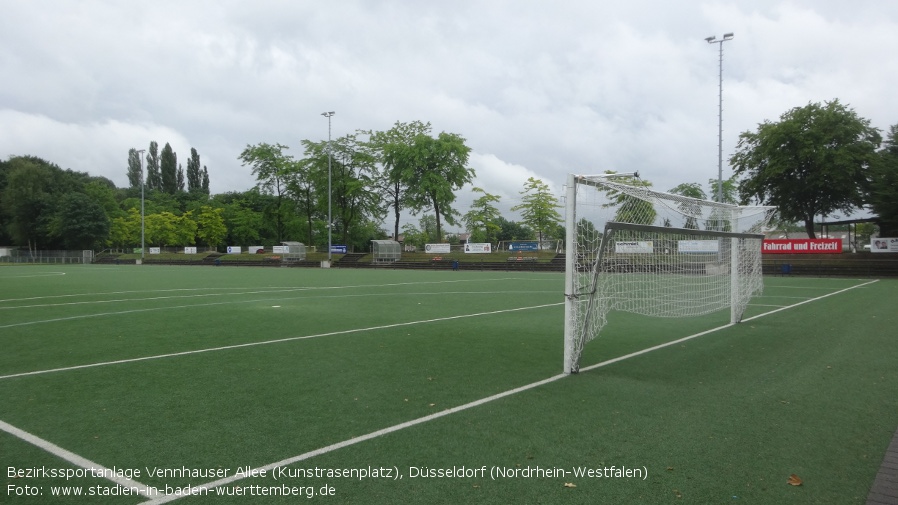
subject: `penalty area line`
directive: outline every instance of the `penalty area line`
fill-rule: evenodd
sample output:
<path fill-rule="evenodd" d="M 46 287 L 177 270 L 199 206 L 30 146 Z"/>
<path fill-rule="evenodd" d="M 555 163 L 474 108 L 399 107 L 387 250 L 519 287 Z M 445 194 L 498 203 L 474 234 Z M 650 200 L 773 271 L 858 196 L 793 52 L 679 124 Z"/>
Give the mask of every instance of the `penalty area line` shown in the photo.
<path fill-rule="evenodd" d="M 569 377 L 569 374 L 559 374 L 545 379 L 432 414 L 388 427 L 367 434 L 342 441 L 253 469 L 269 471 L 331 452 L 392 433 L 482 405 L 500 399 L 533 389 Z M 580 372 L 590 371 L 657 350 L 734 326 L 736 323 L 730 323 L 679 339 L 582 368 Z M 754 316 L 743 321 L 753 320 L 772 314 L 877 282 L 875 280 L 833 292 L 811 299 Z M 235 475 L 196 486 L 197 488 L 208 490 L 245 479 L 245 475 L 239 476 Z M 167 495 L 152 499 L 145 503 L 157 504 L 170 502 L 184 497 L 184 495 Z"/>

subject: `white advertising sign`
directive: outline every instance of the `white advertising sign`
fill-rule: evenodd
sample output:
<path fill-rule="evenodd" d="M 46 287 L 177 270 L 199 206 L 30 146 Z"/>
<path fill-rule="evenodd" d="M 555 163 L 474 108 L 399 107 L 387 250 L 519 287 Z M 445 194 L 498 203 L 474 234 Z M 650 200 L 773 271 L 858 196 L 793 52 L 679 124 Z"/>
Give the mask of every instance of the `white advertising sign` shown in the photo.
<path fill-rule="evenodd" d="M 464 247 L 464 252 L 467 253 L 477 253 L 475 254 L 491 253 L 491 243 L 467 243 Z"/>
<path fill-rule="evenodd" d="M 227 253 L 230 254 L 237 254 L 241 253 L 241 246 L 227 246 Z"/>
<path fill-rule="evenodd" d="M 615 252 L 623 254 L 647 254 L 653 252 L 653 241 L 617 241 L 615 244 Z"/>
<path fill-rule="evenodd" d="M 161 248 L 159 247 L 150 247 L 149 250 L 149 254 L 161 254 Z"/>
<path fill-rule="evenodd" d="M 184 248 L 184 254 L 197 254 L 197 249 L 194 245 L 194 247 L 190 247 L 188 246 Z"/>
<path fill-rule="evenodd" d="M 881 237 L 871 239 L 871 252 L 876 253 L 898 253 L 898 238 Z"/>
<path fill-rule="evenodd" d="M 678 250 L 682 253 L 717 253 L 719 249 L 718 246 L 719 242 L 716 240 L 678 240 Z"/>
<path fill-rule="evenodd" d="M 451 252 L 450 244 L 446 243 L 441 243 L 437 244 L 425 244 L 425 253 L 443 254 L 447 254 Z"/>

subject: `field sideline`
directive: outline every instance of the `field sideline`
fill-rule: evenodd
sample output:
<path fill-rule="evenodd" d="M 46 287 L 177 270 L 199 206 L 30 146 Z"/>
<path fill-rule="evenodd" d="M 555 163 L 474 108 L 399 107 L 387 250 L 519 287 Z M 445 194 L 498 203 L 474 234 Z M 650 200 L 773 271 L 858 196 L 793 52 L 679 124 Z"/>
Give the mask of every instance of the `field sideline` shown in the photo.
<path fill-rule="evenodd" d="M 7 469 L 4 503 L 293 503 L 299 496 L 329 503 L 642 503 L 747 501 L 771 503 L 863 503 L 898 421 L 896 281 L 769 277 L 740 325 L 727 325 L 729 313 L 684 320 L 660 320 L 613 312 L 605 332 L 585 349 L 581 374 L 561 376 L 562 274 L 542 273 L 386 271 L 139 266 L 0 267 L 0 459 Z M 47 475 L 47 471 L 91 466 L 107 468 L 103 477 Z M 10 475 L 11 469 L 45 469 L 41 475 Z M 801 487 L 785 484 L 792 473 L 802 477 Z M 291 497 L 251 494 L 289 492 Z M 58 496 L 78 491 L 95 496 Z M 133 488 L 141 495 L 121 496 Z"/>

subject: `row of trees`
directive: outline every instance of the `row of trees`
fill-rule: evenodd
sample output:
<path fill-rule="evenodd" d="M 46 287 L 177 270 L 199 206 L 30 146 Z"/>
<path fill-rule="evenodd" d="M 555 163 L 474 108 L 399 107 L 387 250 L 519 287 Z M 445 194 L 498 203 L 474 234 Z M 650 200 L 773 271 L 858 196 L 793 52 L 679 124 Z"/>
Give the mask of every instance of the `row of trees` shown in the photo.
<path fill-rule="evenodd" d="M 51 162 L 32 156 L 14 156 L 6 161 L 0 161 L 0 243 L 23 246 L 33 249 L 95 249 L 115 245 L 140 245 L 140 235 L 135 236 L 124 223 L 133 224 L 133 215 L 137 213 L 139 222 L 142 166 L 138 150 L 130 149 L 128 156 L 128 176 L 131 188 L 118 188 L 107 178 L 63 169 Z M 149 147 L 146 171 L 147 230 L 153 230 L 152 225 L 171 216 L 181 218 L 192 213 L 198 215 L 202 205 L 209 200 L 209 182 L 208 169 L 200 164 L 199 154 L 193 148 L 188 163 L 186 186 L 182 167 L 177 164 L 177 156 L 167 142 L 160 156 L 157 143 L 153 140 Z M 179 242 L 193 243 L 195 238 L 182 233 Z M 169 233 L 162 243 L 173 243 Z M 201 239 L 206 238 L 200 225 Z"/>
<path fill-rule="evenodd" d="M 177 161 L 177 155 L 167 142 L 163 148 L 160 155 L 157 141 L 151 141 L 146 156 L 146 164 L 145 189 L 161 191 L 172 195 L 186 191 L 191 194 L 210 194 L 208 169 L 205 165 L 200 169 L 200 156 L 195 148 L 191 148 L 191 155 L 187 162 L 186 177 L 183 167 Z M 143 173 L 143 167 L 139 151 L 133 147 L 128 154 L 128 166 L 127 173 L 131 189 L 140 189 Z"/>
<path fill-rule="evenodd" d="M 467 165 L 470 149 L 461 135 L 444 132 L 434 135 L 428 122 L 395 123 L 386 131 L 359 130 L 330 142 L 303 140 L 301 158 L 294 158 L 285 145 L 262 143 L 246 146 L 238 158 L 256 177 L 256 186 L 246 191 L 209 195 L 208 171 L 194 148 L 183 172 L 169 143 L 157 154 L 158 144 L 151 141 L 146 157 L 145 184 L 147 244 L 164 246 L 244 244 L 270 245 L 293 239 L 323 248 L 330 228 L 338 242 L 357 250 L 367 250 L 370 240 L 403 235 L 414 244 L 445 241 L 444 224 L 465 226 L 473 242 L 563 238 L 558 201 L 544 182 L 531 178 L 524 184 L 521 203 L 513 208 L 523 217 L 520 223 L 505 219 L 498 209 L 499 197 L 474 187 L 475 199 L 466 214 L 456 208 L 456 193 L 476 175 Z M 783 223 L 802 222 L 809 236 L 814 237 L 814 218 L 866 207 L 881 218 L 881 236 L 898 236 L 898 125 L 892 127 L 884 141 L 870 123 L 837 101 L 791 109 L 776 122 L 763 122 L 755 132 L 743 132 L 731 161 L 736 175 L 724 183 L 723 201 L 777 205 Z M 0 243 L 47 249 L 71 249 L 138 246 L 134 215 L 140 209 L 141 153 L 133 148 L 128 154 L 129 188 L 116 188 L 110 180 L 64 169 L 39 158 L 23 156 L 0 162 Z M 709 198 L 700 185 L 693 182 L 678 185 L 669 191 L 701 199 Z M 403 213 L 419 216 L 419 223 L 400 226 Z M 392 234 L 382 229 L 383 222 L 392 224 Z"/>

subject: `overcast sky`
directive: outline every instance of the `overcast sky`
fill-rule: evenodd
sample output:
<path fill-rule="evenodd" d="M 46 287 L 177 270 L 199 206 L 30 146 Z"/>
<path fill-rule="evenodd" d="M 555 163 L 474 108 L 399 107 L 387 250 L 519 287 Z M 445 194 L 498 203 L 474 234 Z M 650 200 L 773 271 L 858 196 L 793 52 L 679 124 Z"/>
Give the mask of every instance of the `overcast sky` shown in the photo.
<path fill-rule="evenodd" d="M 475 185 L 501 197 L 503 210 L 517 204 L 527 177 L 541 178 L 560 196 L 567 173 L 636 172 L 663 191 L 685 182 L 706 183 L 718 173 L 718 104 L 719 46 L 703 39 L 733 31 L 735 38 L 723 44 L 723 134 L 724 178 L 732 174 L 725 160 L 734 152 L 739 134 L 798 106 L 838 99 L 883 131 L 898 121 L 898 58 L 898 2 L 877 0 L 577 1 L 270 1 L 266 0 L 48 1 L 0 0 L 0 156 L 35 155 L 66 168 L 104 176 L 125 188 L 128 148 L 145 149 L 151 140 L 172 145 L 184 167 L 193 146 L 210 173 L 211 192 L 244 191 L 256 184 L 248 167 L 242 167 L 237 155 L 249 144 L 263 142 L 289 145 L 291 155 L 302 157 L 301 139 L 326 140 L 328 124 L 320 112 L 335 111 L 332 124 L 334 138 L 362 129 L 387 130 L 397 121 L 430 121 L 434 134 L 444 131 L 463 135 L 472 149 L 470 165 L 476 172 Z M 456 210 L 468 212 L 469 186 L 460 192 Z"/>

